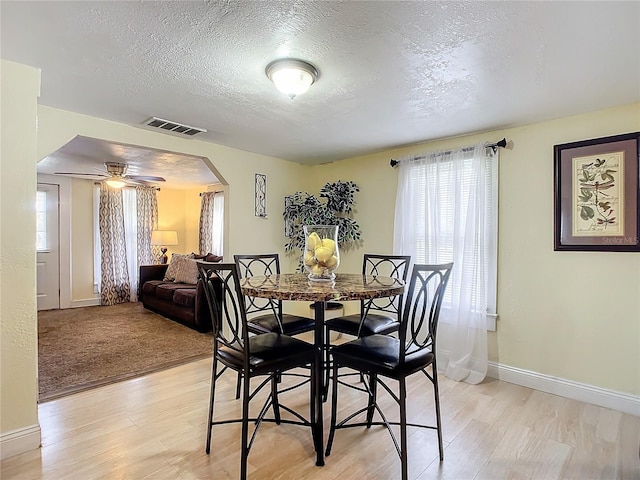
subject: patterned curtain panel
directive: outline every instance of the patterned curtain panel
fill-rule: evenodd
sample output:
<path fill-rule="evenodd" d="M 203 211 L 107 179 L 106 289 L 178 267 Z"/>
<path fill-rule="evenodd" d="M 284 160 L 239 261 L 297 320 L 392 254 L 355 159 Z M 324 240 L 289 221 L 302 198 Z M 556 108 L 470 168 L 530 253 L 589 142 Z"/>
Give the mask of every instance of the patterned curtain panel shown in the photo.
<path fill-rule="evenodd" d="M 201 195 L 201 208 L 199 226 L 199 253 L 204 256 L 208 253 L 217 253 L 212 251 L 213 245 L 213 226 L 214 200 L 215 192 L 203 192 Z"/>
<path fill-rule="evenodd" d="M 220 191 L 216 192 L 205 192 L 201 194 L 201 208 L 199 228 L 199 250 L 201 255 L 212 253 L 216 255 L 223 256 L 224 204 L 224 193 Z"/>
<path fill-rule="evenodd" d="M 160 263 L 161 254 L 160 247 L 151 245 L 151 232 L 158 229 L 158 215 L 157 192 L 156 187 L 140 186 L 136 186 L 137 212 L 137 251 L 138 265 L 144 265 Z"/>
<path fill-rule="evenodd" d="M 101 247 L 101 305 L 113 305 L 130 301 L 130 286 L 126 250 L 123 203 L 121 190 L 111 188 L 102 182 L 100 189 L 99 224 Z"/>

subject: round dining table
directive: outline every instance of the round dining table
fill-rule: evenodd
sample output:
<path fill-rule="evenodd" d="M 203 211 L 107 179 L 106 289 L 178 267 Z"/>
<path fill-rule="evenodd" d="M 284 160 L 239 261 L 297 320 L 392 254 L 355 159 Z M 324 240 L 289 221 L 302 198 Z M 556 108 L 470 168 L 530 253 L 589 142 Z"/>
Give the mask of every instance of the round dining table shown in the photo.
<path fill-rule="evenodd" d="M 404 292 L 405 284 L 402 280 L 384 276 L 374 276 L 359 274 L 337 274 L 334 281 L 310 281 L 305 274 L 299 273 L 248 277 L 241 280 L 241 288 L 244 295 L 254 297 L 293 301 L 307 301 L 315 303 L 315 317 L 314 344 L 316 356 L 315 367 L 315 418 L 310 419 L 314 426 L 314 445 L 316 453 L 316 465 L 320 466 L 324 465 L 323 423 L 323 406 L 324 327 L 326 303 L 340 301 L 363 300 L 400 295 Z"/>

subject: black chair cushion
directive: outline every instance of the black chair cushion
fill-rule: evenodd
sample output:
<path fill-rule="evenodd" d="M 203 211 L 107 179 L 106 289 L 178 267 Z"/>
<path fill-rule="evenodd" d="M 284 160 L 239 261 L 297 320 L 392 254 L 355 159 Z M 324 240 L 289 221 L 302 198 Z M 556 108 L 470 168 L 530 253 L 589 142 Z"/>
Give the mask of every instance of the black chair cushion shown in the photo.
<path fill-rule="evenodd" d="M 315 324 L 314 320 L 306 317 L 287 314 L 283 314 L 282 322 L 283 332 L 286 335 L 295 335 L 311 331 L 314 329 Z M 250 332 L 260 334 L 273 332 L 280 333 L 278 322 L 274 314 L 265 314 L 248 319 L 247 327 Z"/>
<path fill-rule="evenodd" d="M 399 323 L 396 318 L 389 316 L 377 314 L 369 314 L 365 319 L 360 330 L 360 336 L 368 336 L 376 334 L 387 334 L 395 332 L 399 329 Z M 327 326 L 330 330 L 345 333 L 350 335 L 357 336 L 360 323 L 360 313 L 351 315 L 330 319 L 325 322 Z"/>
<path fill-rule="evenodd" d="M 424 368 L 432 363 L 434 356 L 432 352 L 426 349 L 412 353 L 408 353 L 405 357 L 405 362 L 401 365 L 399 361 L 399 339 L 386 335 L 371 335 L 332 347 L 331 352 L 334 360 L 338 365 L 353 368 L 365 372 L 379 374 L 393 378 L 397 378 L 409 375 Z"/>
<path fill-rule="evenodd" d="M 314 359 L 314 346 L 299 339 L 275 333 L 268 333 L 253 336 L 249 338 L 249 367 L 253 373 L 265 372 L 282 371 L 292 367 L 311 363 Z M 226 346 L 221 346 L 218 352 L 219 359 L 226 365 L 235 370 L 243 370 L 243 355 L 242 351 Z"/>

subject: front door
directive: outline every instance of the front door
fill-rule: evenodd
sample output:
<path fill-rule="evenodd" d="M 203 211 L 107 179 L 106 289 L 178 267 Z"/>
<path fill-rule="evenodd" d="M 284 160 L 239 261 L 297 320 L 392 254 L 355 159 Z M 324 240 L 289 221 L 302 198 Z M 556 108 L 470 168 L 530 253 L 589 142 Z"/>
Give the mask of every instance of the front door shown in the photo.
<path fill-rule="evenodd" d="M 37 220 L 37 237 L 36 241 L 37 251 L 37 310 L 60 309 L 59 249 L 59 186 L 50 184 L 38 183 L 36 204 Z"/>

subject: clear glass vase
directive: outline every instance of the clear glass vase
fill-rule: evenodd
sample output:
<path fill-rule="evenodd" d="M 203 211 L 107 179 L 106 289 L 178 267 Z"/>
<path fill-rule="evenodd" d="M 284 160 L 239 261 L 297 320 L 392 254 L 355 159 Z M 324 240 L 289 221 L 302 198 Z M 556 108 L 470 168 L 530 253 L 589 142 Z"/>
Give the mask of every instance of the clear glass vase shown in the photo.
<path fill-rule="evenodd" d="M 313 281 L 333 281 L 335 278 L 335 271 L 338 267 L 340 263 L 340 258 L 338 244 L 338 225 L 304 225 L 305 243 L 305 248 L 303 261 L 305 270 L 309 279 Z"/>

